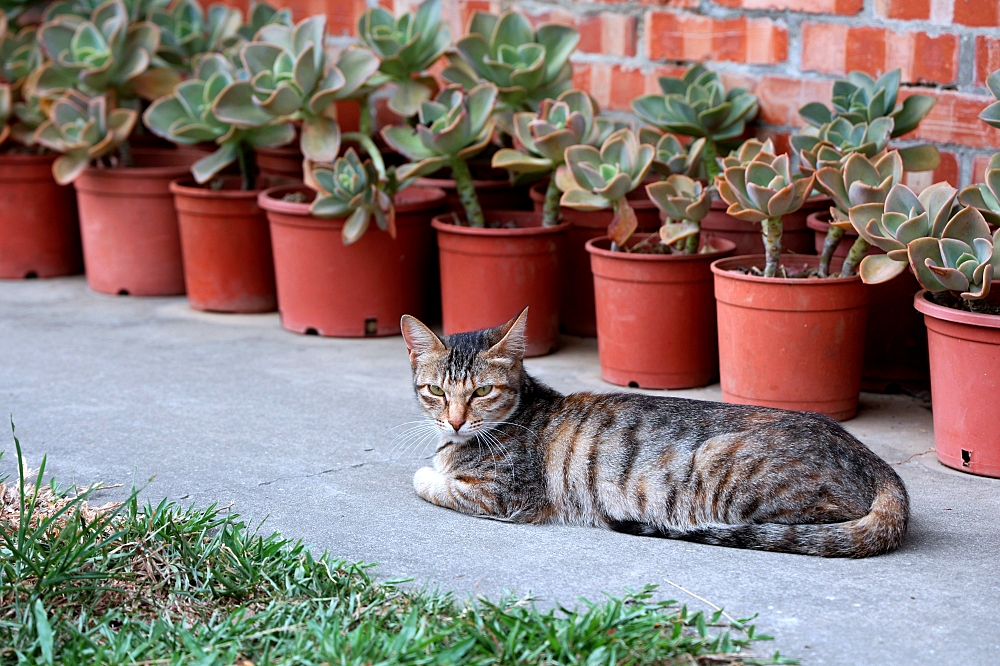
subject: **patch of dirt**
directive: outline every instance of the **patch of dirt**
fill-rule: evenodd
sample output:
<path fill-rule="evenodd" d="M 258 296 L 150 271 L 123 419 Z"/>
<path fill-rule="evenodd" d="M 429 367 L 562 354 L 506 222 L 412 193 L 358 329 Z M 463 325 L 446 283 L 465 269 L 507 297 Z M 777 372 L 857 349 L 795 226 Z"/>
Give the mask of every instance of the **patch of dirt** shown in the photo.
<path fill-rule="evenodd" d="M 985 299 L 973 301 L 967 300 L 951 292 L 941 292 L 939 293 L 928 293 L 929 300 L 938 305 L 949 308 L 973 313 L 1000 316 L 1000 300 L 994 296 Z"/>

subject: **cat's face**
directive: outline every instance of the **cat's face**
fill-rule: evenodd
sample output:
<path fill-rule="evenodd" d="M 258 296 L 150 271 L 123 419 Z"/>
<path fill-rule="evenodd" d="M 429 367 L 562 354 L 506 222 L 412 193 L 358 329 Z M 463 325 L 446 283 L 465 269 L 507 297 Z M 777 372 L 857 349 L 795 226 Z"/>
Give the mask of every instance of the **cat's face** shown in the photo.
<path fill-rule="evenodd" d="M 408 347 L 417 399 L 423 411 L 434 420 L 441 435 L 439 448 L 451 443 L 460 444 L 505 420 L 517 407 L 521 385 L 524 379 L 523 359 L 525 326 L 528 312 L 526 308 L 519 316 L 500 327 L 438 338 L 430 329 L 413 317 L 405 314 L 400 325 Z"/>

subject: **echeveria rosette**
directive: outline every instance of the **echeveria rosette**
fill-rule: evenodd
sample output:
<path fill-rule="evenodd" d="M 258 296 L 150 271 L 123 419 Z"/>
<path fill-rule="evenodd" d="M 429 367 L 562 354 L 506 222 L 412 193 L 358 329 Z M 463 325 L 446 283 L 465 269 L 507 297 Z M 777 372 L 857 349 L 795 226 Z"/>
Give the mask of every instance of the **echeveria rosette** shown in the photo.
<path fill-rule="evenodd" d="M 727 92 L 719 76 L 699 63 L 686 70 L 682 78 L 660 77 L 659 84 L 664 94 L 643 95 L 632 102 L 633 111 L 645 122 L 665 132 L 705 139 L 704 160 L 710 179 L 720 172 L 716 162 L 718 143 L 737 139 L 744 133 L 747 122 L 755 118 L 759 108 L 757 97 L 740 87 Z"/>
<path fill-rule="evenodd" d="M 514 135 L 521 149 L 502 148 L 493 155 L 492 164 L 494 168 L 506 169 L 516 174 L 550 174 L 564 163 L 566 149 L 575 145 L 601 146 L 614 129 L 614 122 L 606 118 L 599 117 L 597 105 L 589 94 L 580 90 L 570 90 L 560 94 L 556 100 L 544 99 L 536 113 L 518 112 L 513 115 L 513 127 Z M 556 178 L 551 178 L 547 189 L 543 211 L 543 225 L 549 226 L 558 223 L 560 190 Z"/>
<path fill-rule="evenodd" d="M 664 215 L 665 223 L 660 229 L 661 242 L 669 246 L 678 245 L 686 254 L 698 252 L 701 220 L 710 212 L 711 202 L 711 188 L 703 187 L 700 182 L 682 174 L 671 174 L 666 180 L 646 185 L 646 191 L 650 199 Z"/>
<path fill-rule="evenodd" d="M 383 179 L 371 159 L 362 162 L 353 148 L 349 148 L 343 156 L 334 161 L 332 165 L 316 165 L 311 168 L 310 186 L 317 190 L 317 195 L 310 208 L 310 212 L 317 217 L 330 218 L 347 218 L 342 231 L 343 244 L 347 245 L 359 240 L 368 229 L 371 218 L 374 217 L 379 228 L 395 236 L 393 200 L 383 188 Z"/>
<path fill-rule="evenodd" d="M 723 171 L 728 168 L 739 166 L 747 166 L 758 157 L 762 153 L 770 159 L 776 158 L 776 151 L 772 140 L 768 139 L 763 142 L 756 139 L 748 139 L 742 143 L 738 149 L 733 151 L 726 157 L 718 158 L 717 162 Z"/>
<path fill-rule="evenodd" d="M 220 97 L 215 108 L 216 117 L 237 127 L 247 129 L 284 120 L 302 120 L 300 147 L 306 158 L 318 162 L 329 162 L 336 158 L 340 145 L 340 130 L 332 110 L 335 101 L 349 97 L 378 69 L 378 59 L 367 49 L 351 48 L 344 51 L 335 65 L 328 63 L 324 45 L 326 17 L 315 16 L 302 21 L 293 28 L 278 24 L 267 25 L 258 32 L 254 41 L 243 46 L 239 55 L 249 80 L 235 81 Z"/>
<path fill-rule="evenodd" d="M 572 69 L 569 59 L 580 39 L 579 32 L 570 26 L 554 23 L 542 23 L 535 30 L 524 16 L 508 10 L 499 16 L 482 12 L 475 12 L 469 21 L 468 34 L 455 44 L 455 52 L 447 55 L 449 66 L 442 71 L 443 78 L 468 90 L 483 82 L 493 83 L 499 90 L 498 111 L 505 115 L 515 111 L 535 111 L 546 98 L 554 98 L 571 87 Z"/>
<path fill-rule="evenodd" d="M 578 210 L 590 211 L 613 208 L 614 216 L 608 230 L 608 235 L 617 247 L 623 247 L 637 227 L 636 215 L 627 200 L 626 195 L 640 186 L 651 168 L 655 147 L 649 144 L 641 144 L 633 131 L 628 128 L 614 131 L 605 141 L 599 150 L 592 146 L 577 145 L 566 149 L 565 154 L 566 165 L 557 176 L 564 192 L 560 200 L 560 205 Z"/>
<path fill-rule="evenodd" d="M 153 99 L 170 91 L 181 78 L 172 68 L 152 66 L 153 58 L 160 46 L 160 31 L 156 25 L 147 21 L 130 22 L 128 10 L 122 0 L 108 0 L 98 6 L 87 20 L 72 14 L 60 14 L 38 27 L 38 40 L 50 60 L 42 66 L 37 81 L 38 94 L 45 99 L 54 99 L 72 87 L 88 95 L 112 94 L 119 104 L 138 97 Z"/>
<path fill-rule="evenodd" d="M 655 151 L 652 169 L 665 178 L 671 175 L 683 175 L 693 178 L 705 178 L 707 174 L 703 161 L 706 138 L 699 138 L 685 147 L 674 135 L 650 128 L 641 128 L 639 135 L 640 143 L 655 143 Z"/>
<path fill-rule="evenodd" d="M 172 94 L 156 100 L 143 115 L 144 123 L 154 134 L 180 145 L 192 145 L 212 141 L 220 146 L 215 152 L 195 162 L 191 170 L 197 183 L 206 183 L 228 165 L 239 160 L 244 189 L 253 189 L 257 183 L 251 148 L 262 148 L 284 145 L 294 140 L 295 132 L 292 123 L 273 121 L 259 125 L 250 124 L 244 127 L 220 120 L 215 112 L 219 99 L 228 88 L 236 83 L 239 73 L 225 57 L 219 54 L 206 54 L 196 59 L 194 77 L 178 85 Z M 248 119 L 257 111 L 253 103 L 247 103 L 244 110 Z"/>
<path fill-rule="evenodd" d="M 415 12 L 409 12 L 395 18 L 383 7 L 374 7 L 363 14 L 358 21 L 358 37 L 380 57 L 380 71 L 397 86 L 388 103 L 391 110 L 403 117 L 411 117 L 417 114 L 422 102 L 431 99 L 437 88 L 433 78 L 425 72 L 447 51 L 451 44 L 451 33 L 447 24 L 441 22 L 442 0 L 426 0 L 420 4 Z"/>
<path fill-rule="evenodd" d="M 39 4 L 44 0 L 0 0 L 0 14 L 6 15 L 7 18 L 12 20 L 15 19 L 28 9 L 37 4 Z"/>
<path fill-rule="evenodd" d="M 238 39 L 238 33 L 243 21 L 242 13 L 237 9 L 218 3 L 210 5 L 206 14 L 197 0 L 180 0 L 168 8 L 155 8 L 149 12 L 148 20 L 159 27 L 161 35 L 159 48 L 156 53 L 157 57 L 169 66 L 184 72 L 191 72 L 193 58 L 202 53 L 222 51 Z"/>
<path fill-rule="evenodd" d="M 726 213 L 741 220 L 762 224 L 766 254 L 765 277 L 775 277 L 779 265 L 781 254 L 782 217 L 799 209 L 813 189 L 814 177 L 794 178 L 790 170 L 788 155 L 777 156 L 762 150 L 748 164 L 727 167 L 715 182 L 722 198 L 729 206 Z"/>
<path fill-rule="evenodd" d="M 841 158 L 857 151 L 870 159 L 884 151 L 888 144 L 893 127 L 893 119 L 885 117 L 876 119 L 870 123 L 862 122 L 853 124 L 844 118 L 839 117 L 818 128 L 808 127 L 790 138 L 791 147 L 800 154 L 802 165 L 799 169 L 805 174 L 816 170 L 816 162 L 830 162 L 834 154 L 839 154 Z"/>
<path fill-rule="evenodd" d="M 123 108 L 110 109 L 106 96 L 89 97 L 75 90 L 69 90 L 60 98 L 54 101 L 49 108 L 48 117 L 36 130 L 35 142 L 62 155 L 55 160 L 52 169 L 54 178 L 61 186 L 71 183 L 87 168 L 91 161 L 108 155 L 127 140 L 138 119 L 138 114 L 135 110 Z"/>
<path fill-rule="evenodd" d="M 986 107 L 978 118 L 992 127 L 1000 129 L 1000 69 L 992 73 L 987 77 L 986 82 L 987 87 L 994 98 L 995 102 Z"/>
<path fill-rule="evenodd" d="M 977 183 L 963 188 L 959 194 L 959 201 L 962 205 L 971 206 L 979 210 L 986 220 L 994 226 L 1000 226 L 1000 152 L 993 155 L 985 171 L 983 183 Z"/>
<path fill-rule="evenodd" d="M 396 172 L 400 180 L 431 175 L 443 168 L 450 167 L 469 225 L 476 227 L 485 227 L 485 221 L 466 161 L 481 152 L 490 141 L 494 127 L 492 116 L 499 93 L 493 84 L 480 84 L 466 93 L 457 85 L 449 86 L 440 91 L 433 101 L 422 102 L 416 128 L 404 125 L 386 127 L 381 130 L 382 137 L 389 146 L 409 159 L 409 163 L 398 168 Z"/>
<path fill-rule="evenodd" d="M 15 32 L 10 30 L 5 15 L 0 11 L 0 84 L 3 88 L 3 118 L 0 130 L 5 139 L 9 137 L 22 145 L 29 146 L 34 144 L 34 131 L 45 119 L 33 81 L 44 59 L 36 37 L 36 27 L 28 26 Z"/>
<path fill-rule="evenodd" d="M 87 20 L 99 6 L 107 0 L 57 0 L 48 4 L 41 20 L 46 23 L 60 16 L 75 16 Z M 171 4 L 172 0 L 123 0 L 129 20 L 133 22 L 143 21 L 154 10 L 166 8 Z"/>
<path fill-rule="evenodd" d="M 294 27 L 291 10 L 287 8 L 278 9 L 264 2 L 251 2 L 247 17 L 247 21 L 238 29 L 238 36 L 245 41 L 251 41 L 259 30 L 269 25 L 282 25 L 288 27 Z"/>

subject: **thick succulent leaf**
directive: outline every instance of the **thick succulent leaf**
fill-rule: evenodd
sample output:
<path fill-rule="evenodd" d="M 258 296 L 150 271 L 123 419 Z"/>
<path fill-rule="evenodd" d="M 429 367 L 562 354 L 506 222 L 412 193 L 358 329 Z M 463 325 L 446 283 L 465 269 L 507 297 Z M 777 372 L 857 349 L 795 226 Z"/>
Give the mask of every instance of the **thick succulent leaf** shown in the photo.
<path fill-rule="evenodd" d="M 619 173 L 609 181 L 605 187 L 598 188 L 594 188 L 594 192 L 604 198 L 612 201 L 616 201 L 623 198 L 631 189 L 631 179 L 627 173 Z"/>
<path fill-rule="evenodd" d="M 989 227 L 982 215 L 976 208 L 966 207 L 952 217 L 943 230 L 941 235 L 942 239 L 954 239 L 962 241 L 971 246 L 974 238 L 991 238 Z"/>
<path fill-rule="evenodd" d="M 697 235 L 700 231 L 700 225 L 695 222 L 686 222 L 665 224 L 660 227 L 659 234 L 662 242 L 666 245 L 672 245 L 691 236 Z"/>
<path fill-rule="evenodd" d="M 431 88 L 418 81 L 409 79 L 397 82 L 396 89 L 389 101 L 389 106 L 392 111 L 405 118 L 411 117 L 417 114 L 421 103 L 430 99 L 433 92 Z"/>
<path fill-rule="evenodd" d="M 833 117 L 831 111 L 824 104 L 817 102 L 812 102 L 799 109 L 800 116 L 808 123 L 813 126 L 820 127 L 832 121 Z"/>
<path fill-rule="evenodd" d="M 349 245 L 355 242 L 361 238 L 367 230 L 370 222 L 371 214 L 371 209 L 367 207 L 359 207 L 353 211 L 346 221 L 342 229 L 342 241 L 344 245 Z"/>
<path fill-rule="evenodd" d="M 483 84 L 475 87 L 468 94 L 466 103 L 468 110 L 470 133 L 476 135 L 483 131 L 490 118 L 495 106 L 498 92 L 494 86 L 489 84 Z"/>
<path fill-rule="evenodd" d="M 635 212 L 626 199 L 622 197 L 615 202 L 615 213 L 608 228 L 608 237 L 619 246 L 624 246 L 638 227 L 638 221 Z"/>
<path fill-rule="evenodd" d="M 194 163 L 190 169 L 197 183 L 202 184 L 206 183 L 226 167 L 236 161 L 237 157 L 236 145 L 232 143 L 223 143 L 216 151 Z"/>
<path fill-rule="evenodd" d="M 553 164 L 551 160 L 544 158 L 533 157 L 512 149 L 505 148 L 494 153 L 491 164 L 492 168 L 506 169 L 518 173 L 547 173 L 553 171 Z"/>
<path fill-rule="evenodd" d="M 926 263 L 929 259 L 933 264 L 938 265 L 943 263 L 938 240 L 931 238 L 922 238 L 914 241 L 907 246 L 910 267 L 921 286 L 929 291 L 936 292 L 945 291 L 946 287 L 939 281 L 937 276 L 927 267 Z"/>
<path fill-rule="evenodd" d="M 984 109 L 979 116 L 982 121 L 991 126 L 996 128 L 1000 128 L 1000 100 L 991 104 Z"/>
<path fill-rule="evenodd" d="M 865 284 L 877 284 L 887 282 L 893 279 L 904 272 L 907 268 L 907 263 L 904 261 L 898 261 L 891 259 L 886 255 L 870 255 L 863 258 L 859 267 L 859 274 Z"/>
<path fill-rule="evenodd" d="M 295 135 L 295 127 L 290 123 L 282 123 L 284 124 L 270 125 L 254 129 L 247 133 L 247 140 L 250 145 L 256 148 L 270 148 L 287 145 L 294 141 Z"/>
<path fill-rule="evenodd" d="M 611 207 L 613 202 L 599 195 L 587 190 L 579 189 L 569 189 L 563 193 L 560 199 L 560 205 L 577 210 L 588 211 L 602 210 Z"/>
<path fill-rule="evenodd" d="M 900 109 L 890 114 L 894 121 L 893 137 L 899 137 L 915 129 L 936 103 L 936 98 L 929 95 L 916 94 L 908 97 L 904 100 Z"/>
<path fill-rule="evenodd" d="M 212 104 L 212 113 L 221 121 L 229 123 L 238 128 L 250 128 L 262 126 L 272 120 L 272 116 L 257 106 L 251 82 L 245 81 L 237 81 L 228 85 Z"/>
<path fill-rule="evenodd" d="M 258 101 L 259 107 L 268 113 L 271 118 L 283 116 L 288 116 L 298 111 L 302 105 L 303 99 L 299 92 L 290 83 L 282 83 L 277 86 L 266 99 Z"/>
<path fill-rule="evenodd" d="M 318 196 L 313 202 L 310 207 L 310 213 L 316 217 L 325 218 L 330 218 L 345 217 L 351 210 L 349 203 L 333 196 Z M 314 177 L 318 174 L 314 173 Z"/>
<path fill-rule="evenodd" d="M 426 146 L 420 139 L 419 135 L 410 126 L 388 126 L 381 130 L 382 137 L 389 146 L 409 159 L 417 161 L 432 157 L 439 156 L 436 152 Z"/>
<path fill-rule="evenodd" d="M 935 146 L 926 144 L 912 147 L 898 149 L 898 152 L 903 162 L 904 167 L 906 171 L 913 172 L 929 171 L 937 168 L 940 163 L 940 154 L 938 150 Z"/>
<path fill-rule="evenodd" d="M 545 80 L 550 81 L 559 78 L 566 63 L 579 42 L 580 36 L 577 30 L 569 26 L 552 23 L 547 23 L 540 26 L 536 32 L 536 41 L 545 47 Z"/>

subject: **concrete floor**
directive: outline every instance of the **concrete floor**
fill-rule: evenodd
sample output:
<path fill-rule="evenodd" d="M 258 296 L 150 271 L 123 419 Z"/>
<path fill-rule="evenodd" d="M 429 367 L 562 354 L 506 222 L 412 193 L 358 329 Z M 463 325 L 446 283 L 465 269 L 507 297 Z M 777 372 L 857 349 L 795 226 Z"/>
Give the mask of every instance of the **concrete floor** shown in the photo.
<path fill-rule="evenodd" d="M 48 453 L 50 470 L 63 482 L 149 483 L 146 494 L 201 505 L 234 502 L 234 511 L 266 521 L 265 528 L 313 543 L 347 559 L 381 563 L 379 576 L 406 576 L 464 594 L 532 593 L 546 605 L 659 582 L 665 595 L 700 609 L 704 604 L 667 584 L 669 580 L 741 617 L 759 612 L 758 631 L 777 637 L 761 650 L 801 658 L 805 664 L 1000 664 L 1000 623 L 995 615 L 1000 597 L 1000 482 L 943 469 L 934 459 L 931 413 L 917 398 L 863 394 L 860 416 L 845 425 L 898 470 L 911 492 L 914 517 L 905 547 L 892 554 L 857 562 L 725 549 L 579 528 L 520 526 L 470 518 L 426 504 L 413 493 L 410 479 L 432 448 L 392 452 L 392 438 L 417 417 L 402 338 L 338 340 L 294 335 L 280 330 L 277 315 L 233 316 L 194 313 L 182 298 L 142 299 L 96 295 L 78 278 L 0 283 L 0 414 L 13 414 L 21 441 L 33 467 Z M 566 338 L 559 353 L 527 362 L 531 372 L 562 391 L 612 389 L 600 380 L 595 341 Z M 12 439 L 1 436 L 2 470 L 12 471 Z M 675 394 L 718 399 L 718 386 Z"/>

